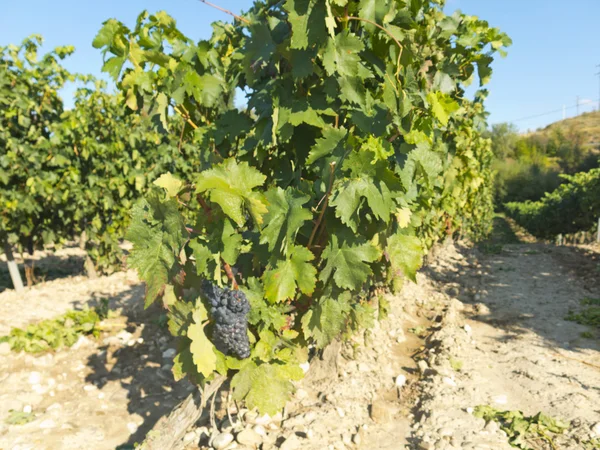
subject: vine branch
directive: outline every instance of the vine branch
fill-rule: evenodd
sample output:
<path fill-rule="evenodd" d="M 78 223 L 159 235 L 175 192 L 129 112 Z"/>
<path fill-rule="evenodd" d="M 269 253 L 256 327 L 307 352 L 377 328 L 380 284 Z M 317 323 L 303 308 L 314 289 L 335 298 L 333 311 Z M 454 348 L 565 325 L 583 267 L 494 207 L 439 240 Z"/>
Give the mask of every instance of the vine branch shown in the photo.
<path fill-rule="evenodd" d="M 230 15 L 234 17 L 236 19 L 248 25 L 252 22 L 232 12 L 231 11 L 209 2 L 205 0 L 198 0 L 201 2 L 220 11 Z"/>
<path fill-rule="evenodd" d="M 361 21 L 368 23 L 378 28 L 384 32 L 396 43 L 400 50 L 398 56 L 397 61 L 397 65 L 396 76 L 397 78 L 400 70 L 400 62 L 403 51 L 403 46 L 396 37 L 393 36 L 389 30 L 382 26 L 371 20 L 355 16 L 347 16 L 343 18 L 348 21 L 350 20 Z"/>
<path fill-rule="evenodd" d="M 332 189 L 335 176 L 335 171 L 336 161 L 330 163 L 330 171 L 331 173 L 330 180 L 327 192 L 324 197 L 325 199 L 323 207 L 321 211 L 309 238 L 308 247 L 309 248 L 311 247 L 316 234 L 316 232 L 320 225 L 324 216 L 325 211 L 328 206 L 329 199 Z"/>

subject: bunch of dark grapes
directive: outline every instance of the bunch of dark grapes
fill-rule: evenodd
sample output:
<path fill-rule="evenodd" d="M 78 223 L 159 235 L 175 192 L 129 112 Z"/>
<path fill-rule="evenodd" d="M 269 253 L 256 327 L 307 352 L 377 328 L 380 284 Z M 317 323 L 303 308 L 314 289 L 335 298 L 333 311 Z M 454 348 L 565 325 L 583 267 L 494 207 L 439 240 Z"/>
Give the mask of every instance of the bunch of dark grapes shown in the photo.
<path fill-rule="evenodd" d="M 247 333 L 247 315 L 250 309 L 249 303 L 244 293 L 238 290 L 232 290 L 226 287 L 221 288 L 205 280 L 203 284 L 203 288 L 211 305 L 211 314 L 214 321 L 213 334 L 213 342 L 218 350 L 225 354 L 235 354 L 239 359 L 244 359 L 250 357 L 250 346 Z"/>

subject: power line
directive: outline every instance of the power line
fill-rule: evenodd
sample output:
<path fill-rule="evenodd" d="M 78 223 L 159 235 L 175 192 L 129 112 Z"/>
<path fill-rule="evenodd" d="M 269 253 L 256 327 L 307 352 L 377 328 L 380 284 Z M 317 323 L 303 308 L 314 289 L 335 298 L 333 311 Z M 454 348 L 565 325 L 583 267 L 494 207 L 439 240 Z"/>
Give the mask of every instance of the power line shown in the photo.
<path fill-rule="evenodd" d="M 566 107 L 562 107 L 558 109 L 537 114 L 529 116 L 519 118 L 514 120 L 505 121 L 511 123 L 523 121 L 548 115 L 557 113 L 569 109 L 577 108 L 581 105 L 583 105 L 595 102 L 597 100 L 591 100 L 584 103 L 579 102 L 575 105 L 570 106 Z M 600 103 L 600 98 L 598 100 Z"/>

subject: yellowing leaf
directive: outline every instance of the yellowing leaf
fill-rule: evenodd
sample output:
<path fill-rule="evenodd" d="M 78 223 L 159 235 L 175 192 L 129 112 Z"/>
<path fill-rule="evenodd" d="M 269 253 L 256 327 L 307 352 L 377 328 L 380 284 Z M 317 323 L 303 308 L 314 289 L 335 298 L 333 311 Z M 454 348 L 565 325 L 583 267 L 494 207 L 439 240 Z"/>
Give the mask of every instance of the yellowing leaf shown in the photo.
<path fill-rule="evenodd" d="M 207 311 L 202 303 L 198 302 L 196 308 L 193 313 L 193 321 L 188 328 L 187 335 L 191 341 L 190 350 L 192 354 L 194 363 L 198 371 L 206 377 L 210 376 L 216 369 L 217 358 L 213 350 L 214 346 L 205 334 L 204 329 L 205 325 L 203 323 L 208 317 Z"/>
<path fill-rule="evenodd" d="M 411 216 L 412 214 L 410 209 L 405 207 L 401 208 L 399 208 L 396 212 L 396 218 L 400 228 L 405 228 L 409 225 Z"/>
<path fill-rule="evenodd" d="M 175 177 L 169 172 L 162 175 L 152 183 L 165 189 L 168 198 L 176 197 L 183 185 L 183 182 Z"/>

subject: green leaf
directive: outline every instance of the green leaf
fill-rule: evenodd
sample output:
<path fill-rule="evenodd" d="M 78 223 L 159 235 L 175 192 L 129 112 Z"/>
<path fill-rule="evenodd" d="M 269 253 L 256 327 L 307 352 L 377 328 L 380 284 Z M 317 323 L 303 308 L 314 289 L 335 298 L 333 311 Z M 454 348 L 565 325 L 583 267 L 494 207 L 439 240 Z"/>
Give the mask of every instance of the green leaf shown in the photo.
<path fill-rule="evenodd" d="M 327 39 L 327 46 L 322 56 L 324 67 L 328 75 L 333 76 L 336 72 L 340 75 L 346 77 L 357 77 L 359 73 L 360 58 L 358 53 L 363 50 L 364 46 L 363 42 L 356 36 L 351 34 L 346 30 L 336 35 L 334 39 L 330 38 Z"/>
<path fill-rule="evenodd" d="M 128 230 L 126 238 L 133 244 L 133 249 L 128 257 L 128 263 L 129 267 L 136 269 L 141 279 L 146 282 L 146 307 L 153 303 L 156 298 L 161 294 L 177 262 L 179 253 L 185 242 L 187 233 L 176 202 L 172 200 L 162 201 L 156 192 L 152 192 L 147 199 L 140 200 L 133 208 L 131 224 Z"/>
<path fill-rule="evenodd" d="M 344 241 L 340 247 L 337 235 L 332 235 L 329 245 L 323 253 L 322 258 L 326 261 L 326 265 L 321 272 L 319 279 L 325 283 L 332 277 L 340 288 L 354 290 L 360 288 L 372 272 L 368 264 L 377 261 L 381 255 L 381 251 L 370 243 L 362 243 L 351 245 Z"/>
<path fill-rule="evenodd" d="M 266 177 L 256 169 L 250 166 L 246 162 L 238 163 L 232 157 L 222 163 L 201 173 L 196 183 L 196 193 L 208 192 L 212 201 L 220 206 L 225 214 L 240 226 L 244 225 L 245 221 L 243 207 L 247 208 L 256 224 L 260 225 L 263 221 L 263 216 L 267 211 L 265 203 L 259 194 L 252 189 L 264 184 Z"/>
<path fill-rule="evenodd" d="M 235 229 L 229 220 L 225 219 L 224 223 L 222 236 L 221 238 L 223 246 L 223 250 L 221 256 L 225 262 L 231 265 L 235 265 L 241 250 L 242 237 Z"/>
<path fill-rule="evenodd" d="M 268 249 L 272 252 L 275 248 L 285 254 L 288 247 L 294 244 L 296 235 L 298 231 L 306 221 L 312 219 L 312 214 L 310 210 L 301 207 L 310 200 L 310 196 L 302 194 L 299 190 L 288 187 L 285 191 L 279 187 L 273 188 L 266 192 L 265 197 L 268 203 L 267 207 L 268 211 L 264 217 L 266 225 L 261 231 L 260 243 L 264 244 L 268 242 Z"/>
<path fill-rule="evenodd" d="M 214 346 L 210 341 L 204 332 L 205 324 L 202 323 L 208 319 L 208 314 L 203 304 L 199 301 L 193 313 L 193 322 L 188 326 L 187 336 L 191 341 L 190 350 L 192 354 L 194 363 L 198 371 L 206 377 L 210 376 L 216 369 L 217 358 L 213 350 Z"/>
<path fill-rule="evenodd" d="M 451 114 L 459 109 L 459 104 L 449 96 L 440 92 L 430 92 L 427 96 L 427 100 L 430 105 L 433 114 L 445 127 L 448 123 Z"/>
<path fill-rule="evenodd" d="M 251 277 L 247 281 L 247 287 L 241 287 L 241 289 L 246 295 L 250 304 L 250 311 L 248 317 L 249 324 L 257 325 L 262 322 L 266 330 L 271 327 L 275 330 L 279 330 L 287 324 L 287 316 L 285 315 L 286 305 L 275 305 L 267 303 L 265 300 L 264 290 L 258 279 Z"/>
<path fill-rule="evenodd" d="M 288 19 L 292 29 L 292 34 L 290 47 L 293 49 L 305 49 L 310 46 L 321 43 L 327 35 L 325 24 L 326 14 L 324 1 L 318 0 L 287 0 L 284 5 L 289 14 Z"/>
<path fill-rule="evenodd" d="M 313 293 L 316 283 L 316 268 L 309 262 L 314 259 L 314 255 L 306 247 L 294 246 L 290 248 L 288 257 L 284 260 L 278 261 L 274 269 L 266 270 L 263 275 L 263 280 L 265 288 L 265 297 L 272 303 L 277 303 L 294 297 L 296 292 L 296 288 L 308 295 Z"/>
<path fill-rule="evenodd" d="M 377 163 L 375 153 L 366 149 L 351 153 L 344 165 L 344 170 L 351 170 L 353 177 L 342 181 L 337 184 L 335 195 L 330 204 L 336 208 L 336 216 L 356 233 L 359 225 L 359 211 L 364 197 L 375 217 L 388 223 L 395 204 L 391 193 L 385 182 L 381 182 L 383 171 L 379 166 L 374 166 L 373 161 Z"/>
<path fill-rule="evenodd" d="M 92 42 L 92 46 L 98 49 L 107 46 L 111 46 L 113 42 L 117 36 L 128 31 L 128 30 L 122 23 L 115 19 L 109 19 L 103 23 L 102 28 L 98 32 Z"/>
<path fill-rule="evenodd" d="M 233 390 L 233 398 L 239 401 L 244 400 L 248 408 L 257 408 L 261 414 L 268 414 L 272 416 L 281 410 L 289 399 L 294 390 L 291 380 L 296 380 L 301 378 L 301 369 L 299 372 L 297 364 L 273 364 L 263 363 L 259 365 L 253 362 L 244 366 L 239 372 L 235 374 L 231 381 L 231 386 Z"/>
<path fill-rule="evenodd" d="M 153 184 L 160 187 L 164 188 L 166 192 L 168 198 L 176 197 L 183 185 L 182 181 L 175 177 L 169 172 L 167 172 L 154 181 Z"/>
<path fill-rule="evenodd" d="M 422 245 L 418 237 L 400 234 L 394 234 L 388 239 L 385 251 L 386 256 L 389 260 L 392 272 L 399 277 L 406 276 L 416 283 L 416 273 L 422 264 L 423 252 Z"/>
<path fill-rule="evenodd" d="M 210 261 L 215 260 L 215 256 L 209 247 L 202 242 L 199 238 L 190 241 L 189 246 L 192 251 L 195 261 L 196 270 L 198 275 L 209 275 L 209 270 L 208 265 Z"/>
<path fill-rule="evenodd" d="M 328 155 L 332 153 L 346 136 L 348 131 L 343 127 L 337 128 L 331 127 L 327 127 L 322 130 L 322 137 L 316 140 L 315 145 L 311 148 L 305 164 L 310 165 L 320 158 Z"/>
<path fill-rule="evenodd" d="M 328 345 L 343 332 L 346 326 L 348 315 L 351 309 L 348 301 L 350 297 L 349 293 L 344 293 L 336 300 L 329 298 L 321 299 L 302 317 L 302 328 L 304 333 L 307 338 L 312 338 L 318 348 L 322 348 Z"/>
<path fill-rule="evenodd" d="M 185 377 L 186 375 L 196 373 L 197 371 L 190 348 L 191 347 L 187 346 L 177 354 L 173 360 L 173 364 L 172 371 L 175 381 L 179 381 Z"/>

